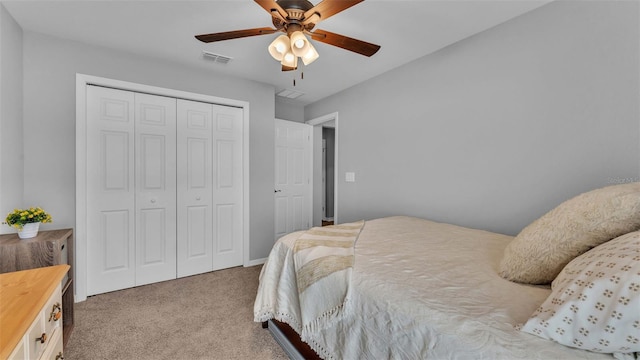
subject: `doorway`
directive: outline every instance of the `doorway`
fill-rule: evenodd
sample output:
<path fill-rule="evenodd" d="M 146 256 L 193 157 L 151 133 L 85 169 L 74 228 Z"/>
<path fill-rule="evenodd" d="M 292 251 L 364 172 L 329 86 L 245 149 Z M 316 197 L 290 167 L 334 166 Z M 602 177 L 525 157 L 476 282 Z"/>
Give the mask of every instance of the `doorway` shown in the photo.
<path fill-rule="evenodd" d="M 323 195 L 322 199 L 323 203 L 322 212 L 323 210 L 322 226 L 333 225 L 334 223 L 334 210 L 335 166 L 335 125 L 333 121 L 322 125 L 323 152 L 322 171 L 322 185 Z"/>
<path fill-rule="evenodd" d="M 329 220 L 335 224 L 339 224 L 338 215 L 338 158 L 339 144 L 338 113 L 336 112 L 307 121 L 306 123 L 313 126 L 313 222 L 314 226 L 321 226 L 325 224 L 330 224 Z M 323 152 L 323 143 L 327 144 L 325 152 Z"/>

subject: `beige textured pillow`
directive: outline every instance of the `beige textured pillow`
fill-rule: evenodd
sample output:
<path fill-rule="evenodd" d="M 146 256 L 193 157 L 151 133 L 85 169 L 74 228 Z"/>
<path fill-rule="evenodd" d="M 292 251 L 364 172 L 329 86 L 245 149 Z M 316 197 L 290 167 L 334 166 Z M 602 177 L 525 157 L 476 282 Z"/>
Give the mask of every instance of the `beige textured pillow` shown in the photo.
<path fill-rule="evenodd" d="M 571 260 L 596 246 L 621 235 L 640 229 L 640 182 L 605 187 L 581 194 L 561 204 L 523 229 L 506 248 L 500 266 L 500 275 L 506 279 L 522 283 L 537 284 L 550 283 Z"/>
<path fill-rule="evenodd" d="M 574 259 L 564 268 L 552 284 L 552 293 L 520 329 L 525 332 L 558 342 L 567 346 L 579 348 L 595 352 L 627 354 L 625 358 L 634 358 L 633 353 L 640 352 L 640 231 L 623 235 L 597 247 Z"/>

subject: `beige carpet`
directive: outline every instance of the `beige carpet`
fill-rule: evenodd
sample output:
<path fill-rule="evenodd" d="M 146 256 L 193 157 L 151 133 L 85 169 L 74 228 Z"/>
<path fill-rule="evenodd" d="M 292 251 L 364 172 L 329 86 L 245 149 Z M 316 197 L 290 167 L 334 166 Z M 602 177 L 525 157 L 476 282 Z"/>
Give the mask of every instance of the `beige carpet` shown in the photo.
<path fill-rule="evenodd" d="M 244 268 L 240 267 L 93 296 L 75 306 L 75 327 L 65 351 L 65 360 L 102 359 L 186 359 L 288 359 L 267 329 L 262 329 L 261 324 L 253 322 L 253 302 L 256 294 L 261 266 Z"/>

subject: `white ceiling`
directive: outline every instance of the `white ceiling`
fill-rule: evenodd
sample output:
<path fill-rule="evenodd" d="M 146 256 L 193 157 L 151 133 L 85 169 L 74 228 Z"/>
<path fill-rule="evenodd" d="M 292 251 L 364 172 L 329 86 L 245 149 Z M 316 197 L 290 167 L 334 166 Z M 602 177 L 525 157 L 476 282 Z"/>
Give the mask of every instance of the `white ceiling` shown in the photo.
<path fill-rule="evenodd" d="M 255 2 L 247 0 L 211 1 L 97 1 L 93 0 L 75 1 L 21 1 L 1 1 L 5 7 L 25 31 L 31 31 L 153 57 L 194 67 L 274 85 L 277 91 L 288 88 L 305 94 L 295 101 L 300 104 L 311 103 L 501 23 L 545 4 L 553 0 L 445 0 L 399 1 L 367 0 L 319 23 L 315 28 L 333 32 L 381 45 L 381 50 L 370 58 L 318 42 L 313 42 L 321 57 L 304 69 L 304 80 L 300 80 L 300 71 L 281 72 L 279 63 L 272 59 L 267 51 L 267 46 L 280 33 L 206 44 L 196 40 L 193 35 L 251 28 L 272 26 L 270 15 Z M 234 58 L 228 64 L 222 65 L 203 58 L 203 50 Z"/>

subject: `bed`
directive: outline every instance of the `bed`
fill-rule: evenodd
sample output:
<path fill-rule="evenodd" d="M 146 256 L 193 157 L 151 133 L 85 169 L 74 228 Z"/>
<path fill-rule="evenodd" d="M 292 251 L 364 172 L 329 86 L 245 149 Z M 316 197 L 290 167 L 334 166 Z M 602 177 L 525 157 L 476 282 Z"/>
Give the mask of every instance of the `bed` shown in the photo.
<path fill-rule="evenodd" d="M 638 347 L 633 342 L 634 337 L 619 331 L 639 332 L 637 314 L 618 327 L 618 333 L 609 335 L 630 344 L 621 351 L 566 344 L 537 328 L 554 321 L 548 317 L 557 313 L 544 305 L 548 301 L 568 309 L 571 298 L 552 295 L 558 291 L 570 293 L 571 278 L 581 271 L 574 269 L 565 275 L 561 284 L 527 284 L 506 279 L 503 267 L 506 251 L 520 238 L 406 216 L 395 216 L 288 234 L 278 240 L 262 270 L 254 308 L 254 320 L 258 322 L 276 321 L 293 330 L 321 359 L 430 359 L 457 358 L 516 359 L 611 359 L 613 354 L 619 358 L 633 358 Z M 626 235 L 622 253 L 635 252 L 638 261 L 625 267 L 635 271 L 634 263 L 640 263 L 640 233 L 631 231 L 640 229 L 640 206 L 632 205 L 638 222 L 621 219 L 626 227 L 604 237 Z M 640 313 L 640 298 L 630 286 L 625 309 Z M 570 261 L 598 246 L 587 244 Z M 640 282 L 640 266 L 637 273 L 631 273 L 632 283 Z M 583 314 L 575 311 L 574 325 L 580 323 Z M 640 203 L 640 186 L 635 186 L 636 196 L 630 196 Z M 571 340 L 573 334 L 561 334 Z M 331 257 L 329 264 L 321 261 Z M 623 193 L 630 193 L 627 185 Z M 564 316 L 564 323 L 572 316 Z"/>

